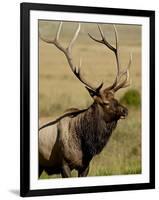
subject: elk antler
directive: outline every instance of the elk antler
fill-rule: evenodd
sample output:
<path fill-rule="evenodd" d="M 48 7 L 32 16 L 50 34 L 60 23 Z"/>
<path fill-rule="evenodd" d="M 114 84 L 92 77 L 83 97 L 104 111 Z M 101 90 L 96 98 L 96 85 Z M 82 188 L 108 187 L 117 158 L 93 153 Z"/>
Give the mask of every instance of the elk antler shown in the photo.
<path fill-rule="evenodd" d="M 111 91 L 115 92 L 121 88 L 125 88 L 125 87 L 129 86 L 130 83 L 129 78 L 129 70 L 132 60 L 132 55 L 130 55 L 130 57 L 128 65 L 124 71 L 122 72 L 120 71 L 119 54 L 118 37 L 117 29 L 116 28 L 114 24 L 113 26 L 115 34 L 115 47 L 112 46 L 106 39 L 103 32 L 101 27 L 98 24 L 98 28 L 102 39 L 100 40 L 95 38 L 91 35 L 88 32 L 89 37 L 95 41 L 99 43 L 101 43 L 107 46 L 115 55 L 116 59 L 117 73 L 114 81 L 112 85 L 104 89 L 107 90 L 113 90 Z M 125 78 L 122 82 L 121 79 L 124 75 L 125 77 Z"/>
<path fill-rule="evenodd" d="M 80 65 L 79 67 L 76 67 L 77 66 L 73 63 L 72 52 L 72 48 L 79 34 L 80 30 L 80 23 L 79 23 L 77 28 L 72 39 L 71 40 L 67 48 L 64 48 L 59 42 L 59 38 L 62 26 L 62 22 L 60 22 L 59 25 L 58 30 L 57 30 L 55 38 L 51 40 L 47 39 L 44 38 L 40 36 L 41 39 L 45 42 L 53 44 L 60 50 L 64 53 L 66 57 L 70 67 L 72 71 L 79 80 L 84 84 L 86 88 L 92 95 L 97 94 L 103 85 L 103 83 L 102 83 L 96 88 L 92 87 L 91 84 L 86 81 L 82 76 L 80 70 L 81 63 L 81 59 L 80 61 Z"/>

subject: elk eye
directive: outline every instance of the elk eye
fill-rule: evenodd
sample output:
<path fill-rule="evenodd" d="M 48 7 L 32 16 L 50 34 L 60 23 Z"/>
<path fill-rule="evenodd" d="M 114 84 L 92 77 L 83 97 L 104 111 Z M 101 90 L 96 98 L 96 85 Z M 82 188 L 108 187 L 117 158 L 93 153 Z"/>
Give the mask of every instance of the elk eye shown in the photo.
<path fill-rule="evenodd" d="M 109 109 L 110 107 L 109 103 L 108 105 L 107 103 L 106 108 Z"/>

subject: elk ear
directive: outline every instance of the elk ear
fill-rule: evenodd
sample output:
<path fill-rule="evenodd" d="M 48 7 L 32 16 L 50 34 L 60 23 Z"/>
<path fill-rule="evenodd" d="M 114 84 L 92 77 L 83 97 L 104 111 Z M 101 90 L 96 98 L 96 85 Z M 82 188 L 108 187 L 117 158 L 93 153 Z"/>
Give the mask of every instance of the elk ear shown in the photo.
<path fill-rule="evenodd" d="M 89 93 L 91 97 L 98 96 L 99 95 L 98 92 L 94 91 L 89 88 L 85 86 L 85 87 Z"/>

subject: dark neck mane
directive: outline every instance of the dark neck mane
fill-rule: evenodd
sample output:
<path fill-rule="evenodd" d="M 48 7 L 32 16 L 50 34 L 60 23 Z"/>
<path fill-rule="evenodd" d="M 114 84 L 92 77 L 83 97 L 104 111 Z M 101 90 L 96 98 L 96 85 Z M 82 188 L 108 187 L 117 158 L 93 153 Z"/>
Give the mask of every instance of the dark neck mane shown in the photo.
<path fill-rule="evenodd" d="M 94 103 L 88 110 L 78 116 L 77 117 L 75 121 L 74 127 L 78 138 L 79 138 L 81 142 L 82 152 L 83 150 L 84 159 L 89 160 L 91 160 L 93 156 L 100 153 L 108 141 L 109 137 L 110 137 L 113 130 L 116 126 L 117 125 L 117 121 L 113 121 L 108 123 L 105 122 L 103 116 L 103 112 L 99 105 L 98 105 Z"/>

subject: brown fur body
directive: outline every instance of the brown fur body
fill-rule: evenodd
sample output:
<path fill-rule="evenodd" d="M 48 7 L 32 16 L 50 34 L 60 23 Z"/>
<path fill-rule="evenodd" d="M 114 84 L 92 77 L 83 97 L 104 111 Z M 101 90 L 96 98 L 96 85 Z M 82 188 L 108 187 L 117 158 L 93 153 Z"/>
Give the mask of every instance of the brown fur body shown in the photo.
<path fill-rule="evenodd" d="M 117 122 L 120 117 L 116 117 L 111 121 L 106 121 L 106 116 L 103 110 L 102 106 L 97 103 L 93 103 L 87 110 L 74 116 L 73 115 L 62 118 L 59 122 L 52 125 L 49 125 L 41 130 L 39 134 L 39 176 L 44 169 L 48 174 L 54 174 L 59 173 L 63 174 L 63 165 L 67 166 L 70 171 L 67 175 L 70 176 L 70 172 L 74 169 L 78 170 L 79 174 L 83 172 L 87 169 L 92 158 L 96 155 L 100 153 L 108 141 L 112 133 L 113 129 L 115 129 Z M 48 153 L 46 155 L 46 148 Z M 43 138 L 46 137 L 46 139 Z M 62 176 L 65 177 L 65 175 Z"/>

